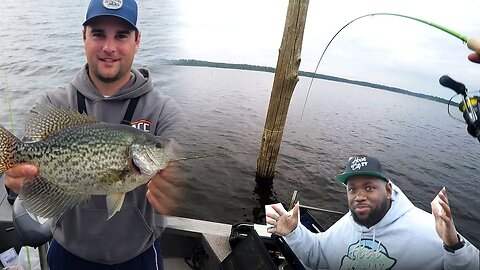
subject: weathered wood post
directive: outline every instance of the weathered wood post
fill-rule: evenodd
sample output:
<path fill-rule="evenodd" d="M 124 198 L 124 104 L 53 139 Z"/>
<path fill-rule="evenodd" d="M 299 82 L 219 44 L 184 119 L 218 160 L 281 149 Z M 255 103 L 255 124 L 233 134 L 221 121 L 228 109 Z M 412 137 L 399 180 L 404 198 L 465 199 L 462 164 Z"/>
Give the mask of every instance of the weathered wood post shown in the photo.
<path fill-rule="evenodd" d="M 299 79 L 298 72 L 301 59 L 301 51 L 304 31 L 309 0 L 290 0 L 289 2 L 287 14 L 281 46 L 279 52 L 274 80 L 264 129 L 262 139 L 260 152 L 257 161 L 256 182 L 270 182 L 274 176 L 275 166 L 279 152 L 290 101 L 295 87 Z"/>

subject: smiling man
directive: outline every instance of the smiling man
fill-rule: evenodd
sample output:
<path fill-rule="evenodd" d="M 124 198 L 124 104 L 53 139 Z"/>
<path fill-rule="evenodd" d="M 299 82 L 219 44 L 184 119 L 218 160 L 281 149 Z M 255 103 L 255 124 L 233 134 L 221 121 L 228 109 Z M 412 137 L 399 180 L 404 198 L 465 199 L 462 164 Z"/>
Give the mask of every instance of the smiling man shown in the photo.
<path fill-rule="evenodd" d="M 84 22 L 84 28 L 83 32 L 84 44 L 88 66 L 88 75 L 93 83 L 103 95 L 108 96 L 114 94 L 130 80 L 130 71 L 135 54 L 139 48 L 141 35 L 137 28 L 126 20 L 120 17 L 100 15 L 92 17 Z"/>
<path fill-rule="evenodd" d="M 463 269 L 479 269 L 479 250 L 459 235 L 454 226 L 446 193 L 444 188 L 438 193 L 438 199 L 432 202 L 432 215 L 414 206 L 398 187 L 389 180 L 378 159 L 367 156 L 357 156 L 349 159 L 344 172 L 335 178 L 345 184 L 350 211 L 323 233 L 314 234 L 298 222 L 298 205 L 294 207 L 292 216 L 275 206 L 276 214 L 268 214 L 267 223 L 274 225 L 270 232 L 282 235 L 295 253 L 305 265 L 314 269 Z"/>
<path fill-rule="evenodd" d="M 82 32 L 87 63 L 80 70 L 65 88 L 45 92 L 37 103 L 47 103 L 84 112 L 104 122 L 127 124 L 158 136 L 162 142 L 171 142 L 176 140 L 183 117 L 177 104 L 170 98 L 155 89 L 150 72 L 146 69 L 138 69 L 132 68 L 134 57 L 140 47 L 141 34 L 137 26 L 138 7 L 135 0 L 91 0 L 87 10 Z M 181 185 L 178 164 L 171 164 L 154 176 L 149 183 L 141 186 L 127 193 L 121 209 L 111 219 L 107 220 L 107 209 L 104 196 L 93 196 L 88 202 L 52 218 L 52 230 L 54 239 L 48 251 L 48 263 L 51 269 L 162 269 L 163 265 L 159 237 L 163 229 L 163 214 L 169 214 L 178 201 Z M 24 164 L 16 166 L 6 171 L 5 184 L 15 192 L 20 192 L 24 181 L 34 178 L 38 172 L 38 167 Z M 169 143 L 170 147 L 177 144 Z"/>

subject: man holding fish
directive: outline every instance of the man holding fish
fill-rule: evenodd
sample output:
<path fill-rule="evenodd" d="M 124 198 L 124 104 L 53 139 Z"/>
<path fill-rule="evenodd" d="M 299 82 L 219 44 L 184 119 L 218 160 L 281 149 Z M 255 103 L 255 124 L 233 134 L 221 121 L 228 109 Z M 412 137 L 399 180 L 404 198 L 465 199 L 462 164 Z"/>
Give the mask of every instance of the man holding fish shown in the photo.
<path fill-rule="evenodd" d="M 170 98 L 153 89 L 153 82 L 148 69 L 132 69 L 132 62 L 140 44 L 141 34 L 137 27 L 137 3 L 133 0 L 91 0 L 83 27 L 83 38 L 87 63 L 75 76 L 72 82 L 61 90 L 47 91 L 29 115 L 26 126 L 26 142 L 21 142 L 4 130 L 0 130 L 0 170 L 6 170 L 5 184 L 22 196 L 28 211 L 52 219 L 52 230 L 54 238 L 48 253 L 48 262 L 51 269 L 117 269 L 163 269 L 162 255 L 158 238 L 162 232 L 163 218 L 160 214 L 167 214 L 172 211 L 180 194 L 180 179 L 178 166 L 169 161 L 177 132 L 181 122 L 181 113 L 176 103 Z"/>

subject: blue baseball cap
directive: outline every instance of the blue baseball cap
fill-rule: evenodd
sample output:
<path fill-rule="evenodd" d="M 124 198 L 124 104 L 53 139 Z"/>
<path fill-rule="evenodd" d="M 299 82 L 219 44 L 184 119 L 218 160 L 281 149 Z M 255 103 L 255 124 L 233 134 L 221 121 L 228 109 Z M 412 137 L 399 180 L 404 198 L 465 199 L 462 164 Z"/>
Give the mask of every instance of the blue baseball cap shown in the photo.
<path fill-rule="evenodd" d="M 135 0 L 91 0 L 86 13 L 86 19 L 82 26 L 86 26 L 93 19 L 100 16 L 114 16 L 122 19 L 129 23 L 135 30 L 138 30 L 137 25 L 138 7 Z"/>

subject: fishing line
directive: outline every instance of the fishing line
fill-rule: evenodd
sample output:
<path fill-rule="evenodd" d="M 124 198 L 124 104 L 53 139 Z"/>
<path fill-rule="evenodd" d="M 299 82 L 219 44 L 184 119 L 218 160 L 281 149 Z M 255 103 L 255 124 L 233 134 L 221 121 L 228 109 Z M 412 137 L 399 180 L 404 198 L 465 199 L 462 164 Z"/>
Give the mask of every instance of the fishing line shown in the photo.
<path fill-rule="evenodd" d="M 449 100 L 447 107 L 447 111 L 450 117 L 457 121 L 462 122 L 460 123 L 465 123 L 464 121 L 456 117 L 455 117 L 452 115 L 450 109 L 452 101 L 453 103 L 453 98 L 458 97 L 456 96 L 460 96 L 460 94 L 459 94 L 452 96 Z"/>
<path fill-rule="evenodd" d="M 366 17 L 382 15 L 400 17 L 404 18 L 409 19 L 423 23 L 438 29 L 451 35 L 459 39 L 471 49 L 475 51 L 480 51 L 477 46 L 479 45 L 477 40 L 469 39 L 468 36 L 463 35 L 450 29 L 429 21 L 410 16 L 400 14 L 390 13 L 372 13 L 360 16 L 352 20 L 346 24 L 332 37 L 323 51 L 317 64 L 315 70 L 312 75 L 312 78 L 309 85 L 301 116 L 302 121 L 306 105 L 311 88 L 320 63 L 324 56 L 329 46 L 339 33 L 349 25 L 358 20 Z"/>
<path fill-rule="evenodd" d="M 171 161 L 180 161 L 193 160 L 206 158 L 213 157 L 224 156 L 228 156 L 228 154 L 226 153 L 221 153 L 223 154 L 219 154 L 203 155 L 195 156 L 179 158 L 178 159 L 170 160 Z"/>
<path fill-rule="evenodd" d="M 6 68 L 4 69 L 5 85 L 5 90 L 7 99 L 9 115 L 11 127 L 11 133 L 14 134 L 15 134 L 14 132 L 13 115 L 11 103 L 11 93 L 8 86 L 8 81 Z M 3 45 L 2 40 L 0 40 L 0 50 L 2 54 L 2 59 L 4 55 Z"/>

